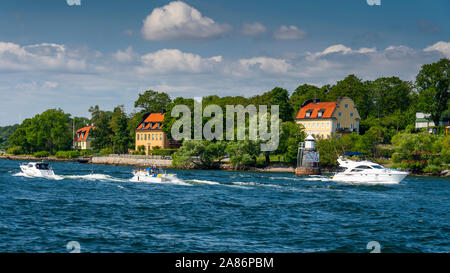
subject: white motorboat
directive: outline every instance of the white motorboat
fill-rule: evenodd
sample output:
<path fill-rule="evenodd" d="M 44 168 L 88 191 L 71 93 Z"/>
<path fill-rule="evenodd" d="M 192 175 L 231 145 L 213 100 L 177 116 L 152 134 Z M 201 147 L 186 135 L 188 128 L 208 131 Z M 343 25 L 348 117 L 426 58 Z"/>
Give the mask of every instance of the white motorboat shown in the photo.
<path fill-rule="evenodd" d="M 55 177 L 54 171 L 53 170 L 48 163 L 46 163 L 38 162 L 40 163 L 34 162 L 24 164 L 20 165 L 20 167 L 23 173 L 28 176 L 37 177 Z"/>
<path fill-rule="evenodd" d="M 345 169 L 343 171 L 335 174 L 332 178 L 333 181 L 343 182 L 360 183 L 396 184 L 403 180 L 408 174 L 408 172 L 405 172 L 386 168 L 376 163 L 369 161 L 354 161 L 342 158 L 341 156 L 338 160 L 340 167 Z"/>
<path fill-rule="evenodd" d="M 159 183 L 177 180 L 177 178 L 175 174 L 168 174 L 162 171 L 161 169 L 157 168 L 148 168 L 144 169 L 138 169 L 133 171 L 133 178 L 130 179 L 130 181 L 135 182 L 148 182 Z"/>

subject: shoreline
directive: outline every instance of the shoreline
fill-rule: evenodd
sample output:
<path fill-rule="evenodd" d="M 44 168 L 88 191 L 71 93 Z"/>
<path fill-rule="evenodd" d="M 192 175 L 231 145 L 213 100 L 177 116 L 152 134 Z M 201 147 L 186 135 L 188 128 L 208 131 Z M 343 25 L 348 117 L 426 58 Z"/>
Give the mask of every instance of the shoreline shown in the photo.
<path fill-rule="evenodd" d="M 30 161 L 66 162 L 78 162 L 78 160 L 89 160 L 89 163 L 79 163 L 82 164 L 88 164 L 112 166 L 124 166 L 145 167 L 156 166 L 155 161 L 162 161 L 160 160 L 155 160 L 147 159 L 151 162 L 145 162 L 145 160 L 139 159 L 123 159 L 119 160 L 116 158 L 112 159 L 108 157 L 77 158 L 70 159 L 51 157 L 39 158 L 32 156 L 27 156 L 1 155 L 0 160 Z M 248 169 L 237 169 L 227 166 L 228 167 L 222 166 L 219 170 L 234 172 L 252 172 L 265 173 L 263 172 L 272 173 L 295 173 L 295 167 L 282 166 L 280 163 L 275 163 L 274 165 L 263 168 L 252 167 Z M 450 172 L 447 172 L 446 175 L 420 174 L 410 174 L 407 176 L 418 177 L 429 177 L 450 178 Z M 165 166 L 157 166 L 165 169 L 180 170 L 203 170 L 192 168 L 188 169 L 184 168 L 177 168 L 167 164 L 169 160 L 164 160 L 166 164 L 161 164 Z M 335 172 L 329 168 L 323 168 L 321 172 L 323 174 L 331 174 Z M 104 160 L 97 160 L 102 159 Z"/>

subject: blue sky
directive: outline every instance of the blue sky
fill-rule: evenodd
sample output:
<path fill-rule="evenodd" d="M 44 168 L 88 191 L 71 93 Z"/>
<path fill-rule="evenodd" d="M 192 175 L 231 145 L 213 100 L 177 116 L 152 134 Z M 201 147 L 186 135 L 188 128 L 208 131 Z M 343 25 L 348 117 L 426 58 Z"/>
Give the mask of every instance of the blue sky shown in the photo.
<path fill-rule="evenodd" d="M 3 0 L 0 5 L 0 126 L 19 122 L 46 109 L 59 107 L 74 115 L 88 116 L 88 106 L 99 104 L 105 110 L 124 103 L 128 112 L 133 111 L 132 105 L 139 92 L 150 89 L 168 92 L 172 96 L 196 97 L 210 94 L 250 96 L 280 86 L 292 91 L 299 85 L 305 83 L 321 85 L 337 81 L 352 73 L 366 80 L 384 76 L 398 76 L 405 80 L 413 80 L 421 65 L 450 56 L 449 0 L 381 0 L 381 6 L 369 6 L 366 0 L 294 0 L 290 1 L 256 0 L 237 1 L 229 0 L 171 2 L 167 1 L 115 1 L 81 0 L 81 5 L 69 5 L 66 0 L 33 1 L 29 0 Z"/>

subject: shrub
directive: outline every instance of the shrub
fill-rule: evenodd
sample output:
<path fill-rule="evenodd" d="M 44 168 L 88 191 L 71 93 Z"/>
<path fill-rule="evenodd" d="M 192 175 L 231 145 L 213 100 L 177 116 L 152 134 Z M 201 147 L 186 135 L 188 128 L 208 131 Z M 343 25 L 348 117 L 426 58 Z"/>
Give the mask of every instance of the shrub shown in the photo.
<path fill-rule="evenodd" d="M 170 156 L 178 150 L 176 149 L 156 149 L 149 152 L 151 153 L 149 154 L 153 155 Z M 144 153 L 145 155 L 145 152 Z"/>
<path fill-rule="evenodd" d="M 133 151 L 133 153 L 131 154 L 136 155 L 145 155 L 145 151 Z"/>
<path fill-rule="evenodd" d="M 42 152 L 38 152 L 34 153 L 34 157 L 40 158 L 49 157 L 50 155 L 51 154 L 47 151 L 40 151 Z"/>
<path fill-rule="evenodd" d="M 55 157 L 59 158 L 70 159 L 75 158 L 80 156 L 82 154 L 78 151 L 58 151 L 55 155 Z"/>
<path fill-rule="evenodd" d="M 111 148 L 103 148 L 100 152 L 101 155 L 106 155 L 113 154 L 113 152 Z"/>
<path fill-rule="evenodd" d="M 7 151 L 7 154 L 11 154 L 16 155 L 22 154 L 24 153 L 22 147 L 20 146 L 12 146 L 14 147 L 10 147 Z"/>

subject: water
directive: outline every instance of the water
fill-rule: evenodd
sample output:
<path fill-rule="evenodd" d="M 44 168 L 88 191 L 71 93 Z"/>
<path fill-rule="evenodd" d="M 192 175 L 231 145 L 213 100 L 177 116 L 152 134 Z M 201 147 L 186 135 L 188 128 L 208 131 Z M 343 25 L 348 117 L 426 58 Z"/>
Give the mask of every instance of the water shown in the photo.
<path fill-rule="evenodd" d="M 398 185 L 351 185 L 332 182 L 327 176 L 296 177 L 292 174 L 281 174 L 211 171 L 170 171 L 183 180 L 172 184 L 140 183 L 130 182 L 132 168 L 116 166 L 93 166 L 74 163 L 52 163 L 54 170 L 63 179 L 28 178 L 20 175 L 19 161 L 0 160 L 0 252 L 68 252 L 66 246 L 69 241 L 78 241 L 82 252 L 367 252 L 367 242 L 374 241 L 381 243 L 381 252 L 450 252 L 450 179 L 409 177 Z"/>

